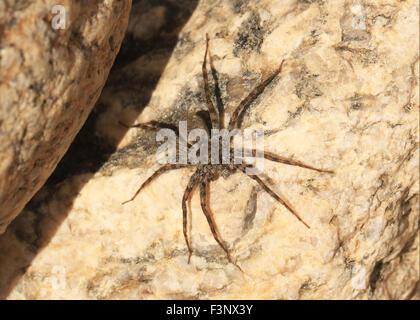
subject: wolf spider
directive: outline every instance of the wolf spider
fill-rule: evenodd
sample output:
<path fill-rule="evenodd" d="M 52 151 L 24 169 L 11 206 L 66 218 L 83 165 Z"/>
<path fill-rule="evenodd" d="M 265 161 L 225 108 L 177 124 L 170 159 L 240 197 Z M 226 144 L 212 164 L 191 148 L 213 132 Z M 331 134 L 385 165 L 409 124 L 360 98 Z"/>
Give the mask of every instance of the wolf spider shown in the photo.
<path fill-rule="evenodd" d="M 146 180 L 129 200 L 123 202 L 123 204 L 133 201 L 140 192 L 143 189 L 161 174 L 170 170 L 188 167 L 195 166 L 196 170 L 190 178 L 182 199 L 183 223 L 183 232 L 186 244 L 189 252 L 188 263 L 190 263 L 190 259 L 193 251 L 187 233 L 187 202 L 191 198 L 193 190 L 199 185 L 200 193 L 201 207 L 209 225 L 213 236 L 215 240 L 225 252 L 229 262 L 233 264 L 229 251 L 220 237 L 208 203 L 209 186 L 210 182 L 215 181 L 221 175 L 225 177 L 238 170 L 246 173 L 246 168 L 254 168 L 254 165 L 244 164 L 227 164 L 222 164 L 221 154 L 219 153 L 219 164 L 193 164 L 189 163 L 185 164 L 168 164 L 164 165 L 156 171 Z M 208 110 L 203 118 L 208 131 L 214 128 L 223 129 L 224 125 L 223 117 L 224 115 L 224 107 L 220 97 L 220 91 L 216 69 L 214 67 L 211 55 L 209 52 L 209 38 L 206 33 L 206 46 L 202 68 L 202 72 L 204 83 L 204 92 Z M 258 96 L 262 93 L 265 88 L 281 71 L 284 60 L 282 60 L 279 66 L 271 75 L 252 90 L 239 104 L 235 109 L 228 123 L 228 130 L 239 129 L 241 126 L 241 120 L 246 110 Z M 286 208 L 302 223 L 308 228 L 310 227 L 297 213 L 293 208 L 289 205 L 278 195 L 256 174 L 252 175 L 246 175 L 256 181 L 265 191 Z M 286 158 L 267 152 L 261 152 L 264 158 L 272 161 L 313 170 L 324 173 L 333 173 L 333 171 L 316 168 L 298 161 Z M 156 121 L 155 121 L 128 126 L 120 122 L 120 124 L 128 128 L 139 128 L 157 130 L 164 128 L 168 128 L 174 130 L 178 138 L 181 139 L 178 129 L 173 125 Z M 207 56 L 209 54 L 210 66 L 215 85 L 215 92 L 217 104 L 217 111 L 210 97 L 209 83 L 207 69 Z M 247 152 L 255 157 L 257 153 L 257 149 L 248 149 Z M 233 154 L 233 149 L 230 145 L 230 158 Z M 221 142 L 219 138 L 219 150 L 221 150 Z M 192 145 L 187 142 L 188 147 Z"/>

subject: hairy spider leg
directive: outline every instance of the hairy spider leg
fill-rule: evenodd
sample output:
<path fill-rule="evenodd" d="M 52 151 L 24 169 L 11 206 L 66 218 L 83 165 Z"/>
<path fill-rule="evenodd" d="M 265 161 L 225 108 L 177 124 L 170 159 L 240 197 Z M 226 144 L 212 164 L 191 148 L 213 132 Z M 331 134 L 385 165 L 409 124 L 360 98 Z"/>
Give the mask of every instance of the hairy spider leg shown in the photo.
<path fill-rule="evenodd" d="M 121 203 L 124 204 L 133 201 L 143 188 L 152 182 L 152 180 L 163 173 L 171 170 L 183 168 L 189 166 L 185 164 L 168 164 L 161 167 L 152 174 L 140 187 L 136 192 L 130 199 L 123 202 Z"/>
<path fill-rule="evenodd" d="M 212 233 L 213 237 L 219 245 L 225 252 L 227 256 L 228 261 L 233 264 L 242 272 L 244 271 L 236 264 L 232 260 L 230 254 L 228 250 L 219 236 L 218 233 L 217 227 L 214 220 L 210 209 L 208 203 L 208 197 L 209 193 L 208 191 L 209 183 L 208 179 L 200 182 L 200 201 L 203 212 L 207 220 Z"/>
<path fill-rule="evenodd" d="M 187 201 L 191 200 L 192 193 L 194 189 L 198 184 L 201 173 L 198 169 L 191 177 L 185 190 L 182 200 L 183 222 L 183 232 L 189 253 L 188 259 L 188 263 L 190 263 L 190 261 L 192 253 L 192 249 L 190 243 L 188 239 L 187 228 Z"/>
<path fill-rule="evenodd" d="M 213 60 L 210 49 L 209 47 L 209 58 L 212 76 L 214 80 L 215 84 L 215 95 L 217 106 L 219 117 L 219 128 L 222 129 L 224 128 L 224 116 L 225 110 L 223 102 L 221 98 L 221 92 L 220 88 L 218 75 L 213 63 Z"/>
<path fill-rule="evenodd" d="M 220 239 L 216 229 L 215 223 L 214 221 L 208 205 L 208 188 L 209 184 L 206 180 L 200 182 L 200 199 L 202 210 L 207 220 L 211 230 L 213 236 L 217 243 L 220 245 L 227 255 L 228 261 L 232 263 L 232 262 L 229 251 L 228 250 L 225 246 L 222 240 Z"/>
<path fill-rule="evenodd" d="M 263 156 L 264 158 L 272 161 L 289 165 L 296 166 L 316 171 L 323 173 L 334 173 L 334 171 L 323 169 L 316 168 L 298 161 L 282 157 L 272 153 L 264 151 Z M 248 153 L 247 152 L 251 153 L 253 157 L 256 157 L 257 150 L 255 149 L 244 149 L 244 154 Z"/>
<path fill-rule="evenodd" d="M 152 130 L 156 131 L 162 129 L 169 129 L 175 132 L 175 133 L 180 140 L 185 141 L 184 137 L 180 135 L 178 127 L 172 124 L 170 124 L 153 120 L 148 122 L 136 124 L 134 125 L 127 125 L 119 120 L 119 124 L 127 128 L 139 128 Z M 187 142 L 188 147 L 191 147 L 191 144 Z"/>
<path fill-rule="evenodd" d="M 172 130 L 179 134 L 178 128 L 174 125 L 167 123 L 152 120 L 152 121 L 137 124 L 133 125 L 128 125 L 120 121 L 119 120 L 119 124 L 127 128 L 139 128 L 153 130 L 158 130 L 163 128 L 167 128 Z"/>
<path fill-rule="evenodd" d="M 207 56 L 209 48 L 209 37 L 207 33 L 206 35 L 206 46 L 203 64 L 202 65 L 202 71 L 204 83 L 205 99 L 206 97 L 207 106 L 210 115 L 212 126 L 213 127 L 209 129 L 215 128 L 213 129 L 218 128 L 219 124 L 219 116 L 214 106 L 210 96 L 209 86 L 209 82 L 208 77 L 206 65 L 207 63 Z"/>
<path fill-rule="evenodd" d="M 245 166 L 241 165 L 242 166 L 239 166 L 240 170 L 245 173 L 248 177 L 254 180 L 269 194 L 276 200 L 282 204 L 285 207 L 300 221 L 309 229 L 310 227 L 297 213 L 293 208 L 292 208 L 279 196 L 268 186 L 267 186 L 261 178 L 256 175 L 251 175 L 247 174 L 246 170 L 246 166 L 251 168 L 254 166 L 250 165 Z"/>
<path fill-rule="evenodd" d="M 284 61 L 282 60 L 278 68 L 266 79 L 257 86 L 250 92 L 248 96 L 243 99 L 233 112 L 229 122 L 228 129 L 231 130 L 235 128 L 240 127 L 240 122 L 242 118 L 245 111 L 258 96 L 262 93 L 265 88 L 281 71 Z"/>

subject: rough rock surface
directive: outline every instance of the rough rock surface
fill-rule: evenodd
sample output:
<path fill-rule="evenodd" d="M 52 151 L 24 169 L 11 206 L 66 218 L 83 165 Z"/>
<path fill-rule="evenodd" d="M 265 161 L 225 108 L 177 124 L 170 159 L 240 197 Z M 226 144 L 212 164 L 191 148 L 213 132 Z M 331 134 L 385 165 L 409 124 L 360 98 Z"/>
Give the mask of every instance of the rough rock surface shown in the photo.
<path fill-rule="evenodd" d="M 127 34 L 118 60 L 93 114 L 51 180 L 41 190 L 0 239 L 0 296 L 12 299 L 27 298 L 149 299 L 153 298 L 360 299 L 419 299 L 419 250 L 418 118 L 419 95 L 418 1 L 364 1 L 362 6 L 353 1 L 199 1 L 138 1 L 134 6 Z M 157 167 L 155 132 L 138 129 L 125 130 L 117 122 L 134 123 L 160 119 L 175 124 L 187 118 L 191 127 L 200 125 L 194 114 L 205 107 L 201 69 L 207 32 L 210 36 L 212 53 L 228 115 L 242 98 L 285 58 L 283 70 L 251 107 L 244 120 L 244 127 L 265 130 L 265 150 L 336 171 L 331 175 L 265 161 L 264 175 L 276 191 L 285 197 L 311 226 L 308 230 L 284 208 L 244 175 L 238 173 L 212 184 L 210 204 L 220 232 L 242 272 L 228 262 L 224 253 L 214 240 L 201 210 L 197 192 L 190 203 L 192 226 L 190 230 L 194 252 L 190 265 L 182 231 L 181 199 L 192 170 L 180 169 L 163 175 L 147 187 L 131 204 L 121 205 Z"/>
<path fill-rule="evenodd" d="M 132 0 L 117 1 L 113 0 L 81 1 L 64 0 L 59 2 L 65 12 L 56 7 L 57 1 L 49 0 L 35 1 L 1 0 L 0 5 L 0 184 L 0 234 L 46 181 L 82 126 L 99 97 L 119 48 L 127 25 Z"/>

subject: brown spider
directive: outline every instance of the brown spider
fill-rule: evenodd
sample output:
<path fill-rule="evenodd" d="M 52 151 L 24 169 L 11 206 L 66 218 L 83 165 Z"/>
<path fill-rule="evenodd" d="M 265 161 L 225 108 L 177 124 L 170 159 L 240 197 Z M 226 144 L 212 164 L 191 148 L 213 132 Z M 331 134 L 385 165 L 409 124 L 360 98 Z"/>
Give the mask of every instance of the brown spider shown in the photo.
<path fill-rule="evenodd" d="M 183 232 L 186 244 L 189 252 L 188 262 L 189 264 L 192 253 L 192 249 L 187 234 L 187 202 L 191 198 L 193 190 L 199 185 L 200 191 L 201 208 L 207 220 L 214 238 L 227 255 L 228 261 L 232 263 L 231 257 L 227 248 L 218 233 L 217 228 L 208 204 L 209 183 L 216 180 L 221 175 L 225 177 L 234 172 L 239 170 L 245 173 L 247 168 L 253 168 L 253 165 L 245 164 L 232 164 L 231 161 L 227 164 L 222 164 L 221 153 L 219 153 L 219 164 L 193 164 L 189 163 L 185 164 L 166 164 L 153 173 L 140 187 L 133 196 L 122 204 L 132 201 L 140 192 L 145 187 L 154 179 L 161 174 L 170 170 L 194 166 L 197 168 L 191 177 L 186 188 L 182 199 L 183 221 Z M 213 64 L 210 52 L 209 57 L 211 70 L 215 83 L 215 91 L 218 110 L 216 111 L 215 107 L 210 97 L 208 76 L 206 67 L 207 63 L 207 56 L 209 49 L 209 38 L 206 33 L 206 47 L 202 69 L 205 96 L 208 110 L 206 118 L 210 121 L 205 121 L 208 131 L 214 128 L 224 129 L 223 119 L 224 113 L 224 108 L 220 98 L 220 92 L 217 74 Z M 228 129 L 232 130 L 241 126 L 241 120 L 246 110 L 251 104 L 263 91 L 266 86 L 280 73 L 284 60 L 282 60 L 278 68 L 266 79 L 253 89 L 249 95 L 243 99 L 235 109 L 228 124 Z M 261 152 L 264 158 L 272 161 L 313 170 L 325 173 L 333 173 L 333 171 L 316 168 L 295 160 L 284 158 L 268 152 Z M 284 206 L 300 221 L 308 228 L 310 228 L 308 224 L 300 217 L 294 209 L 290 206 L 268 186 L 264 182 L 258 175 L 247 175 L 254 180 L 270 195 Z M 163 128 L 168 128 L 174 130 L 178 138 L 182 139 L 179 134 L 178 129 L 172 125 L 155 121 L 128 126 L 120 122 L 120 124 L 128 128 L 140 128 L 156 130 Z M 257 151 L 255 148 L 247 151 L 255 157 Z M 232 145 L 230 148 L 230 155 L 232 158 L 233 152 Z M 219 138 L 219 150 L 221 150 L 221 141 Z"/>

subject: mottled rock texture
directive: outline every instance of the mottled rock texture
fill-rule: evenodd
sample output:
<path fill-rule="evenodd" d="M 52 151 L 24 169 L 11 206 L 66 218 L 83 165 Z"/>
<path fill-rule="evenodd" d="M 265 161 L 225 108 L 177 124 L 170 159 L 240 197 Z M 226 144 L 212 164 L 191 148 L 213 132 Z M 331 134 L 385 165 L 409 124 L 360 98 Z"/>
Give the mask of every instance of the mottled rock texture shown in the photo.
<path fill-rule="evenodd" d="M 51 0 L 24 1 L 16 0 L 0 0 L 0 234 L 46 181 L 82 126 L 100 95 L 111 67 L 120 47 L 127 25 L 132 0 L 59 1 L 62 8 L 53 8 L 58 2 Z"/>
<path fill-rule="evenodd" d="M 419 66 L 418 1 L 239 1 L 162 1 L 136 1 L 120 56 L 96 107 L 68 153 L 52 177 L 0 239 L 0 296 L 11 299 L 43 298 L 134 299 L 168 298 L 347 299 L 419 299 L 419 221 L 418 146 Z M 276 192 L 286 198 L 310 225 L 308 229 L 245 175 L 238 173 L 211 184 L 210 204 L 221 235 L 230 249 L 231 255 L 243 272 L 228 262 L 223 251 L 213 239 L 196 192 L 190 204 L 191 238 L 194 251 L 190 265 L 182 231 L 181 199 L 192 170 L 180 169 L 163 175 L 147 187 L 131 204 L 121 205 L 157 167 L 155 132 L 138 129 L 126 129 L 117 122 L 134 123 L 157 120 L 178 124 L 178 120 L 187 120 L 190 128 L 202 125 L 195 112 L 205 109 L 201 69 L 207 32 L 211 38 L 211 49 L 228 118 L 234 107 L 251 89 L 286 59 L 282 72 L 253 104 L 244 119 L 244 127 L 265 130 L 265 150 L 335 171 L 332 175 L 265 161 L 264 176 Z"/>

